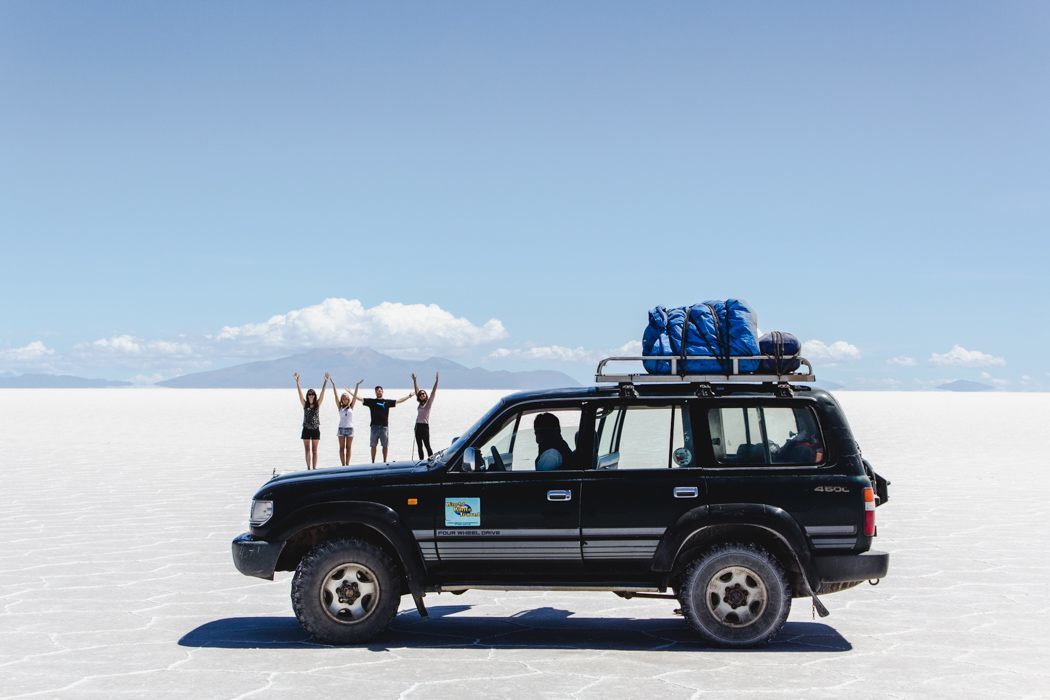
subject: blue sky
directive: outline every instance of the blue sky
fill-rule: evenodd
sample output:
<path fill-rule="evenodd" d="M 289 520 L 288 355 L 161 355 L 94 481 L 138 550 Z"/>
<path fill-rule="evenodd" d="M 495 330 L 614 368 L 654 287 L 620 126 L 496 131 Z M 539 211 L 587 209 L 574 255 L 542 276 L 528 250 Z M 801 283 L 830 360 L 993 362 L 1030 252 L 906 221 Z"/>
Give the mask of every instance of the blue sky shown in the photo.
<path fill-rule="evenodd" d="M 794 331 L 819 356 L 818 375 L 854 386 L 917 388 L 955 377 L 982 380 L 1010 389 L 1050 388 L 1046 362 L 1050 201 L 1050 8 L 1044 3 L 375 3 L 0 3 L 0 239 L 3 258 L 0 372 L 61 372 L 143 380 L 354 339 L 401 355 L 438 354 L 495 368 L 558 367 L 585 378 L 595 355 L 640 338 L 648 307 L 737 295 L 757 307 L 761 328 Z"/>

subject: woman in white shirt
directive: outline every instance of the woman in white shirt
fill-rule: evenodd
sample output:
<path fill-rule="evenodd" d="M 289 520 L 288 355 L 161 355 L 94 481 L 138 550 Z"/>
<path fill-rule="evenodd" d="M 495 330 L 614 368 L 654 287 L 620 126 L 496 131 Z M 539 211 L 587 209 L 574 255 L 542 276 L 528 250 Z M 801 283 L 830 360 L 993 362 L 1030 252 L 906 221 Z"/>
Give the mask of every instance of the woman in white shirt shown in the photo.
<path fill-rule="evenodd" d="M 348 389 L 337 399 L 337 407 L 339 414 L 339 422 L 337 432 L 339 447 L 339 456 L 341 465 L 346 466 L 350 464 L 351 452 L 354 431 L 353 426 L 353 409 L 357 402 L 359 387 L 363 380 L 359 380 L 355 385 L 352 397 Z M 336 396 L 336 384 L 333 378 L 332 383 L 333 396 Z"/>

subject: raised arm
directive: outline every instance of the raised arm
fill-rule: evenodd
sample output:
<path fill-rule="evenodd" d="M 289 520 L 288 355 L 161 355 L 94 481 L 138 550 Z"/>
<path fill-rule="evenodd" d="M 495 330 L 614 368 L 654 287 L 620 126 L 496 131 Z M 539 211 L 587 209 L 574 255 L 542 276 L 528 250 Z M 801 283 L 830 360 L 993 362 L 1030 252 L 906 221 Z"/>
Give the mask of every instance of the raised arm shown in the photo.
<path fill-rule="evenodd" d="M 415 393 L 411 393 L 395 401 L 395 405 L 399 404 L 412 398 L 415 396 Z"/>
<path fill-rule="evenodd" d="M 322 404 L 325 396 L 325 390 L 327 387 L 330 378 L 328 373 L 326 371 L 324 379 L 321 390 L 318 397 L 318 407 Z"/>
<path fill-rule="evenodd" d="M 295 380 L 299 398 L 301 406 L 305 406 L 306 402 L 301 388 L 300 379 L 300 375 L 297 371 L 293 375 Z"/>
<path fill-rule="evenodd" d="M 436 394 L 438 388 L 439 378 L 439 373 L 435 371 L 435 380 L 431 391 L 428 397 L 427 404 L 428 405 L 432 403 Z"/>
<path fill-rule="evenodd" d="M 336 382 L 332 378 L 332 388 L 334 400 L 337 409 L 340 408 Z"/>
<path fill-rule="evenodd" d="M 350 407 L 354 408 L 358 399 L 359 387 L 363 380 L 363 378 L 355 384 L 351 399 Z"/>
<path fill-rule="evenodd" d="M 417 377 L 415 373 L 412 373 L 413 392 L 414 394 L 418 394 L 419 388 L 418 389 Z"/>

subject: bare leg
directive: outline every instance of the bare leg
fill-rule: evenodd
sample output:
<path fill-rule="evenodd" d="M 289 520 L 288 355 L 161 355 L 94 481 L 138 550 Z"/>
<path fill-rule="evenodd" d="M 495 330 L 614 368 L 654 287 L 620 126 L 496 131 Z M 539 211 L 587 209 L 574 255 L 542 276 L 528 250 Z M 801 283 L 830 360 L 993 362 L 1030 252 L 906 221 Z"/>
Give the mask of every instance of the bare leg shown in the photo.
<path fill-rule="evenodd" d="M 351 461 L 351 450 L 352 448 L 353 436 L 346 438 L 345 451 L 346 456 L 345 463 L 346 465 L 350 465 Z"/>
<path fill-rule="evenodd" d="M 376 454 L 376 450 L 377 448 L 373 446 L 372 448 L 371 446 L 371 462 L 374 463 L 375 461 Z"/>
<path fill-rule="evenodd" d="M 306 439 L 303 439 L 304 449 L 305 453 L 306 465 L 307 469 L 311 469 L 310 454 L 310 440 Z"/>
<path fill-rule="evenodd" d="M 311 440 L 312 464 L 312 468 L 315 469 L 317 468 L 318 445 L 319 441 L 317 440 Z"/>
<path fill-rule="evenodd" d="M 340 463 L 342 466 L 346 466 L 345 455 L 345 448 L 346 438 L 341 436 L 338 437 L 339 457 Z"/>
<path fill-rule="evenodd" d="M 388 447 L 384 444 L 382 448 L 383 457 L 383 461 L 384 463 L 388 461 Z"/>

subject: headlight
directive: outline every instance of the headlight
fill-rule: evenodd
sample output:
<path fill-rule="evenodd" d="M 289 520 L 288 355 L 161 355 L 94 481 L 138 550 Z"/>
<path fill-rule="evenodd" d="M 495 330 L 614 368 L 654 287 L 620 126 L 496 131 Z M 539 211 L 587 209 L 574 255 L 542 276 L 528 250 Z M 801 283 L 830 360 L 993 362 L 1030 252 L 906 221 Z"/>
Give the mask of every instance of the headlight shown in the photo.
<path fill-rule="evenodd" d="M 252 500 L 250 519 L 249 521 L 251 526 L 257 527 L 266 523 L 273 516 L 273 502 L 268 500 Z"/>

